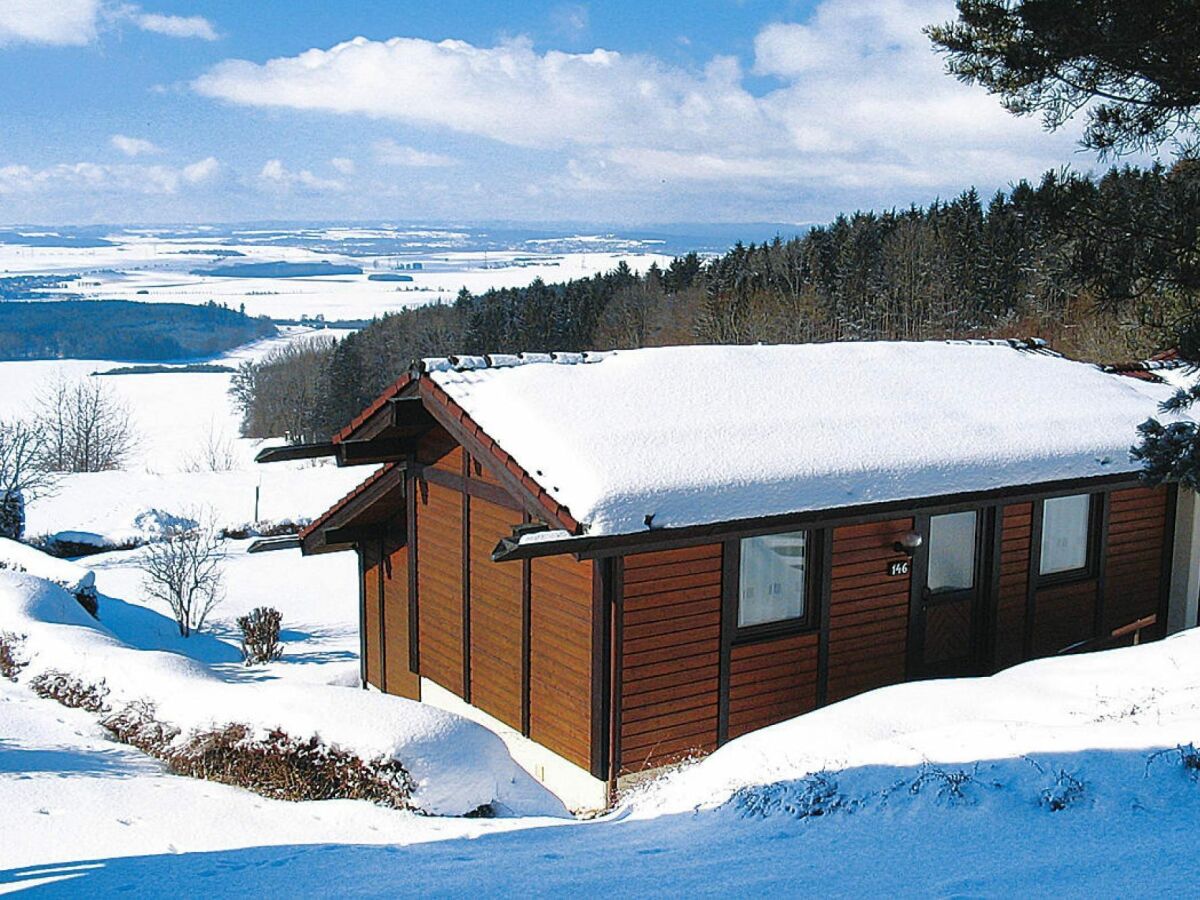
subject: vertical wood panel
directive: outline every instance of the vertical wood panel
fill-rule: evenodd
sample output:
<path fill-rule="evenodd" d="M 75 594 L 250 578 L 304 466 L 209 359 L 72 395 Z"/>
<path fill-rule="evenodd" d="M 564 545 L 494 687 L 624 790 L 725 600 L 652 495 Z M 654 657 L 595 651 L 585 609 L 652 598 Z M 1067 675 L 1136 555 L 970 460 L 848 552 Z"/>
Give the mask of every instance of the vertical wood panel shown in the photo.
<path fill-rule="evenodd" d="M 999 567 L 999 593 L 996 599 L 996 646 L 994 669 L 1003 669 L 1023 661 L 1032 525 L 1032 503 L 1016 503 L 1003 508 L 1000 519 L 1001 525 Z"/>
<path fill-rule="evenodd" d="M 530 737 L 584 769 L 591 770 L 592 758 L 592 661 L 592 603 L 593 599 L 592 562 L 577 561 L 567 555 L 532 560 L 530 568 L 530 675 L 529 679 Z"/>
<path fill-rule="evenodd" d="M 381 573 L 381 564 L 378 551 L 378 543 L 374 541 L 364 541 L 359 549 L 362 586 L 360 597 L 363 607 L 361 619 L 364 629 L 365 665 L 366 681 L 381 690 L 383 686 L 381 665 L 381 624 L 378 613 L 378 602 Z"/>
<path fill-rule="evenodd" d="M 622 584 L 620 764 L 624 771 L 636 771 L 670 762 L 692 753 L 712 751 L 717 743 L 723 547 L 718 544 L 631 555 L 624 558 Z"/>
<path fill-rule="evenodd" d="M 1109 524 L 1106 546 L 1106 572 L 1104 590 L 1104 618 L 1102 631 L 1106 635 L 1121 627 L 1157 614 L 1164 578 L 1164 556 L 1169 552 L 1168 543 L 1169 488 L 1165 487 L 1116 491 L 1110 495 Z"/>
<path fill-rule="evenodd" d="M 832 564 L 829 623 L 827 688 L 828 700 L 832 702 L 879 687 L 905 681 L 907 660 L 911 575 L 895 577 L 887 574 L 888 562 L 904 558 L 892 546 L 913 528 L 913 519 L 908 518 L 833 529 Z"/>
<path fill-rule="evenodd" d="M 386 558 L 382 567 L 383 579 L 383 635 L 385 646 L 383 658 L 386 689 L 388 693 L 413 699 L 420 699 L 419 676 L 410 670 L 408 588 L 408 550 L 406 546 L 394 546 L 385 542 Z"/>
<path fill-rule="evenodd" d="M 463 676 L 462 519 L 462 493 L 428 482 L 418 482 L 417 511 L 417 584 L 419 597 L 420 673 L 461 697 L 464 692 Z"/>
<path fill-rule="evenodd" d="M 522 729 L 522 567 L 520 563 L 496 563 L 491 561 L 491 552 L 500 538 L 509 534 L 521 514 L 473 497 L 470 502 L 470 654 L 472 703 L 515 729 Z"/>

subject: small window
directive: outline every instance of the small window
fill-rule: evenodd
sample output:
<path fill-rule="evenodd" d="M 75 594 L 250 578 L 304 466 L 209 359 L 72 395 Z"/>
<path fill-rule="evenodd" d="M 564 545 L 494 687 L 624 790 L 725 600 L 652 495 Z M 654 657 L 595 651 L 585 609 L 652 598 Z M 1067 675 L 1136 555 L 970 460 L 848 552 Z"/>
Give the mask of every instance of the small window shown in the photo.
<path fill-rule="evenodd" d="M 738 627 L 742 628 L 804 619 L 808 608 L 808 561 L 810 545 L 808 533 L 803 531 L 752 537 L 740 540 Z"/>
<path fill-rule="evenodd" d="M 1092 496 L 1084 494 L 1046 499 L 1043 504 L 1039 573 L 1044 576 L 1087 571 L 1089 564 L 1089 554 L 1092 512 Z"/>
<path fill-rule="evenodd" d="M 978 513 L 973 510 L 930 517 L 927 586 L 933 593 L 968 590 L 975 586 L 975 576 Z"/>

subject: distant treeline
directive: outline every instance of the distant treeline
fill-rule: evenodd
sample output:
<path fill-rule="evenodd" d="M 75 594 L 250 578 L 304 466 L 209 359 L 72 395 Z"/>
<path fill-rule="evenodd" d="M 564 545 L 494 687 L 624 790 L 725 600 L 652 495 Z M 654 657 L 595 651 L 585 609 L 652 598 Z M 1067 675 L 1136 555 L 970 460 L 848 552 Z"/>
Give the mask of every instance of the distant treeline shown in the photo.
<path fill-rule="evenodd" d="M 159 361 L 212 356 L 249 341 L 275 334 L 277 329 L 269 320 L 250 317 L 221 305 L 151 304 L 120 300 L 97 300 L 93 301 L 0 302 L 0 360 L 18 360 L 66 358 Z"/>
<path fill-rule="evenodd" d="M 1024 182 L 983 202 L 974 190 L 924 207 L 846 215 L 797 237 L 735 247 L 710 261 L 691 253 L 639 276 L 623 265 L 606 274 L 557 284 L 491 290 L 477 296 L 464 289 L 453 304 L 416 307 L 386 316 L 338 342 L 280 353 L 239 371 L 235 392 L 249 437 L 289 434 L 295 439 L 323 439 L 344 424 L 416 358 L 449 354 L 625 348 L 671 344 L 1042 336 L 1062 351 L 1079 358 L 1116 360 L 1144 355 L 1157 348 L 1185 302 L 1169 285 L 1181 283 L 1177 273 L 1162 282 L 1154 277 L 1181 256 L 1175 244 L 1196 247 L 1200 171 L 1180 165 L 1175 170 L 1115 168 L 1099 178 L 1048 174 L 1035 186 Z"/>

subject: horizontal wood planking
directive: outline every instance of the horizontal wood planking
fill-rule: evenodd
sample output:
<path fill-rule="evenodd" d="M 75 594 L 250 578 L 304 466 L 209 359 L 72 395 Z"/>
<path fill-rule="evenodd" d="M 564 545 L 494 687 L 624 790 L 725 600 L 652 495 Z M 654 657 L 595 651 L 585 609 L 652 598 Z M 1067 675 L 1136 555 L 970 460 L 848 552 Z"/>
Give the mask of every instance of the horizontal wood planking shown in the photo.
<path fill-rule="evenodd" d="M 532 560 L 530 571 L 530 737 L 584 769 L 590 769 L 593 736 L 591 730 L 593 698 L 592 693 L 592 639 L 593 565 L 590 561 L 578 562 L 567 555 Z"/>
<path fill-rule="evenodd" d="M 470 463 L 468 469 L 468 477 L 474 480 L 497 486 L 501 486 L 500 482 L 489 468 L 473 457 L 470 457 Z"/>
<path fill-rule="evenodd" d="M 462 539 L 462 494 L 426 481 L 420 485 L 417 500 L 417 577 L 421 674 L 461 697 L 464 693 L 463 676 Z"/>
<path fill-rule="evenodd" d="M 889 576 L 888 563 L 907 558 L 894 550 L 894 544 L 913 528 L 913 519 L 906 518 L 833 528 L 832 562 L 828 649 L 827 700 L 831 702 L 905 679 L 909 620 L 910 576 Z"/>
<path fill-rule="evenodd" d="M 809 633 L 753 643 L 733 646 L 730 651 L 729 704 L 729 737 L 734 738 L 753 730 L 799 715 L 816 707 L 817 697 L 818 635 Z"/>
<path fill-rule="evenodd" d="M 1051 656 L 1094 637 L 1096 600 L 1098 584 L 1094 578 L 1085 580 L 1038 588 L 1035 597 L 1032 647 L 1032 658 Z"/>
<path fill-rule="evenodd" d="M 385 647 L 384 662 L 387 693 L 420 700 L 419 676 L 409 669 L 408 551 L 406 546 L 385 547 L 386 559 L 383 568 L 383 599 L 384 619 L 383 638 Z"/>
<path fill-rule="evenodd" d="M 622 611 L 620 764 L 623 771 L 633 771 L 664 764 L 697 752 L 714 750 L 717 739 L 722 567 L 722 546 L 714 545 L 632 555 L 624 558 Z"/>
<path fill-rule="evenodd" d="M 1114 491 L 1110 496 L 1110 515 L 1106 549 L 1106 573 L 1104 589 L 1104 612 L 1103 633 L 1107 634 L 1126 625 L 1158 613 L 1164 556 L 1168 551 L 1166 545 L 1169 493 L 1166 487 Z"/>
<path fill-rule="evenodd" d="M 431 467 L 461 476 L 463 472 L 465 452 L 461 445 L 457 445 L 448 453 L 437 460 Z"/>
<path fill-rule="evenodd" d="M 999 595 L 997 599 L 996 618 L 995 669 L 1003 669 L 1023 661 L 1031 545 L 1032 503 L 1016 503 L 1003 508 L 1001 514 Z"/>
<path fill-rule="evenodd" d="M 364 635 L 366 680 L 370 684 L 382 690 L 381 651 L 382 633 L 378 603 L 381 568 L 377 542 L 365 541 L 359 549 L 363 581 L 361 599 L 364 606 L 362 618 L 365 631 Z"/>
<path fill-rule="evenodd" d="M 471 498 L 469 511 L 470 549 L 471 682 L 472 704 L 519 731 L 522 726 L 522 569 L 520 564 L 491 562 L 491 552 L 500 537 L 509 535 L 514 521 L 519 522 L 520 514 L 477 498 Z"/>

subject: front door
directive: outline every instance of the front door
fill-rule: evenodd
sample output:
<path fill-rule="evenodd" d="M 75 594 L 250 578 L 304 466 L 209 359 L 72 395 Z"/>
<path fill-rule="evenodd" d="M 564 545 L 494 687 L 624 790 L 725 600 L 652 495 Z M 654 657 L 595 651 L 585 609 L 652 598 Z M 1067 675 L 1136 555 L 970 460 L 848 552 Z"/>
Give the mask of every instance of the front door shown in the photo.
<path fill-rule="evenodd" d="M 987 578 L 987 510 L 966 510 L 922 517 L 917 522 L 923 540 L 914 579 L 914 676 L 922 678 L 979 675 L 983 671 L 984 597 Z"/>

